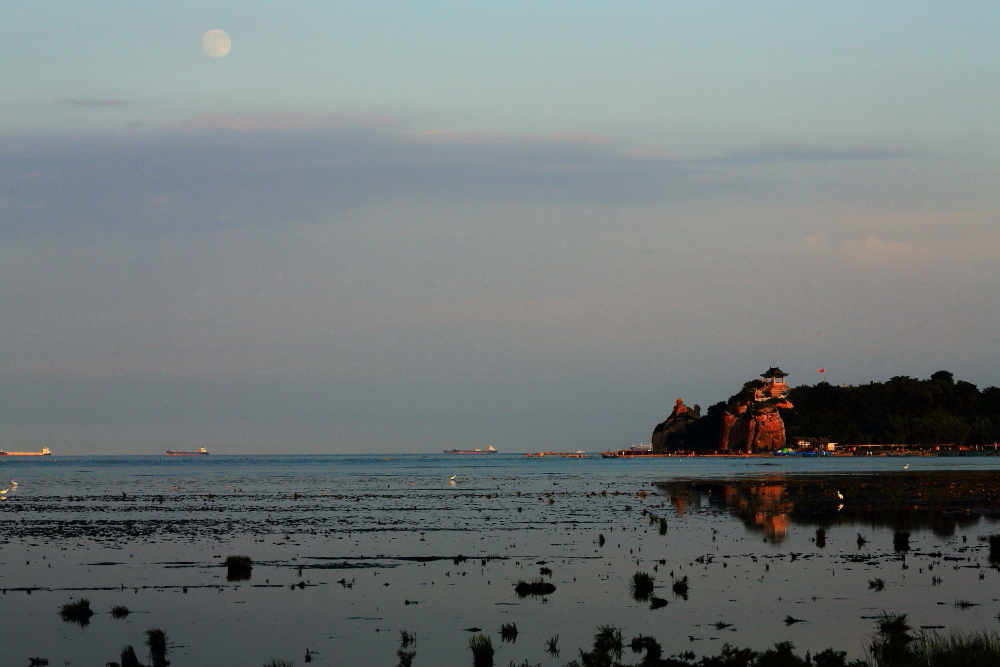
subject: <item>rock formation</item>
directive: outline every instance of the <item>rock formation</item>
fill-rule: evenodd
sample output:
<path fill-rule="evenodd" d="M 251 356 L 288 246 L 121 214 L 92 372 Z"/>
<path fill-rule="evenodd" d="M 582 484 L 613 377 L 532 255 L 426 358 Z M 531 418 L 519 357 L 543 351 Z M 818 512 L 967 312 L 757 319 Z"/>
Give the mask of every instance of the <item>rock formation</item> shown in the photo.
<path fill-rule="evenodd" d="M 656 426 L 651 437 L 651 444 L 653 452 L 662 452 L 677 448 L 671 444 L 677 442 L 681 439 L 689 424 L 700 417 L 700 408 L 697 404 L 690 408 L 685 405 L 682 398 L 677 398 L 673 410 L 668 418 Z"/>
<path fill-rule="evenodd" d="M 777 450 L 787 446 L 784 422 L 777 410 L 794 407 L 785 397 L 788 387 L 784 380 L 787 375 L 778 368 L 773 367 L 760 376 L 764 379 L 747 383 L 742 391 L 732 398 L 723 418 L 719 447 L 721 451 L 750 453 Z"/>
<path fill-rule="evenodd" d="M 723 419 L 723 428 L 720 437 L 720 450 L 724 451 L 748 453 L 779 450 L 786 446 L 786 434 L 783 420 L 778 412 L 778 408 L 791 408 L 793 404 L 783 399 L 778 403 L 760 407 L 753 406 L 753 403 L 739 404 L 734 412 L 727 411 Z"/>
<path fill-rule="evenodd" d="M 718 452 L 747 453 L 775 451 L 786 447 L 785 425 L 779 410 L 793 407 L 786 397 L 789 388 L 784 379 L 788 375 L 778 368 L 770 368 L 758 379 L 746 383 L 741 391 L 726 401 L 710 406 L 706 416 L 702 417 L 698 405 L 690 408 L 678 397 L 669 417 L 654 428 L 651 440 L 653 452 L 659 453 L 680 451 L 702 453 Z"/>

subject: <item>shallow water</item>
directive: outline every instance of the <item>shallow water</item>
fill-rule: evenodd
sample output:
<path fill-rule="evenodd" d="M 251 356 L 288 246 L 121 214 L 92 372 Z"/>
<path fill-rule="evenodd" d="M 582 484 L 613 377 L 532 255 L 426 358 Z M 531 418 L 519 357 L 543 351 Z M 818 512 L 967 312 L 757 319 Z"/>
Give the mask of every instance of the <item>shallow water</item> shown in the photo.
<path fill-rule="evenodd" d="M 503 454 L 478 456 L 325 456 L 59 457 L 0 461 L 0 478 L 20 482 L 0 506 L 0 638 L 13 665 L 40 655 L 53 664 L 105 664 L 131 643 L 143 657 L 143 632 L 153 626 L 167 632 L 173 665 L 260 665 L 274 657 L 303 664 L 307 647 L 315 664 L 395 665 L 401 630 L 417 636 L 415 665 L 470 665 L 469 637 L 479 628 L 499 647 L 495 663 L 563 665 L 588 647 L 599 625 L 616 625 L 626 636 L 653 635 L 669 653 L 715 654 L 724 642 L 760 648 L 786 639 L 814 652 L 831 645 L 859 657 L 881 610 L 908 613 L 912 624 L 970 630 L 997 627 L 999 573 L 990 567 L 988 546 L 977 538 L 996 531 L 995 475 L 965 489 L 981 470 L 1000 474 L 1000 461 L 993 458 L 674 459 L 628 460 L 533 458 Z M 661 609 L 632 598 L 628 581 L 638 570 L 654 576 Z M 85 596 L 96 613 L 85 628 L 59 619 L 60 605 Z M 245 554 L 255 561 L 250 581 L 228 582 L 224 559 Z M 518 598 L 513 585 L 543 576 L 557 588 L 545 598 Z M 687 600 L 672 594 L 671 578 L 690 577 Z M 517 641 L 504 644 L 498 631 L 505 622 L 518 625 Z M 910 531 L 909 552 L 895 551 L 894 531 Z M 545 641 L 558 634 L 559 657 L 546 654 Z M 133 614 L 116 621 L 107 611 L 124 604 Z M 956 499 L 941 498 L 954 481 Z M 816 542 L 819 527 L 826 531 L 825 544 Z M 876 578 L 885 584 L 881 591 L 868 587 Z M 804 620 L 786 627 L 785 616 Z"/>

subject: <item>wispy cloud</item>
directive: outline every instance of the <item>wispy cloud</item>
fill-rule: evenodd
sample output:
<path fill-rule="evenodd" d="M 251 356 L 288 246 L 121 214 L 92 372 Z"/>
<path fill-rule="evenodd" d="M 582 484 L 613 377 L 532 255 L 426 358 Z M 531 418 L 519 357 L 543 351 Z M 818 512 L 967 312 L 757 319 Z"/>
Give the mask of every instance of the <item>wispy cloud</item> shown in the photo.
<path fill-rule="evenodd" d="M 373 115 L 314 114 L 283 112 L 240 115 L 228 114 L 201 114 L 178 124 L 173 128 L 181 131 L 202 130 L 229 130 L 241 132 L 269 132 L 293 130 L 335 129 L 349 127 L 386 127 L 395 124 L 396 120 L 390 116 Z"/>
<path fill-rule="evenodd" d="M 130 102 L 118 99 L 92 99 L 64 98 L 54 102 L 53 105 L 63 105 L 79 107 L 92 107 L 96 108 L 119 107 L 129 106 Z"/>
<path fill-rule="evenodd" d="M 687 200 L 709 192 L 736 192 L 742 187 L 737 178 L 715 172 L 705 179 L 705 167 L 669 159 L 629 155 L 613 145 L 596 142 L 592 137 L 466 137 L 462 140 L 435 141 L 422 134 L 399 131 L 383 118 L 275 114 L 264 116 L 201 116 L 188 122 L 154 131 L 116 134 L 44 135 L 0 138 L 0 158 L 5 174 L 0 193 L 9 203 L 0 230 L 44 228 L 67 225 L 94 226 L 136 230 L 247 225 L 276 220 L 336 219 L 338 214 L 374 202 L 400 197 L 446 201 L 518 201 L 527 203 L 621 205 L 648 201 Z"/>
<path fill-rule="evenodd" d="M 739 147 L 731 151 L 726 159 L 738 162 L 755 163 L 788 162 L 819 162 L 873 160 L 892 160 L 918 157 L 919 153 L 910 149 L 898 147 L 833 146 L 829 145 L 797 143 L 767 143 Z"/>
<path fill-rule="evenodd" d="M 0 223 L 0 233 L 77 226 L 164 232 L 174 228 L 195 229 L 256 225 L 281 220 L 337 220 L 342 213 L 376 202 L 402 198 L 456 202 L 499 201 L 549 205 L 629 206 L 648 203 L 687 204 L 698 201 L 749 200 L 774 185 L 743 166 L 748 163 L 806 160 L 889 159 L 909 155 L 904 150 L 823 147 L 806 145 L 741 147 L 720 158 L 642 153 L 593 135 L 555 135 L 527 136 L 440 132 L 406 132 L 398 120 L 387 116 L 276 113 L 259 115 L 205 115 L 152 131 L 112 134 L 22 136 L 0 138 L 0 162 L 5 174 L 0 193 L 7 214 Z"/>

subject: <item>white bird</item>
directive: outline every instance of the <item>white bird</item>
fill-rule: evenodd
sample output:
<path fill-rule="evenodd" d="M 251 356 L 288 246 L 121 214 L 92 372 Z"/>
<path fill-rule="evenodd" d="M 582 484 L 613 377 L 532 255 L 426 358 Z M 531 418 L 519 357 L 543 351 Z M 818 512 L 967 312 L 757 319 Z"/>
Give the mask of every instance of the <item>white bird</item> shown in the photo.
<path fill-rule="evenodd" d="M 3 495 L 9 492 L 11 490 L 8 486 L 8 488 L 1 490 L 0 491 L 0 495 Z"/>
<path fill-rule="evenodd" d="M 9 483 L 11 486 L 12 487 L 16 487 L 20 484 L 19 483 L 13 480 L 10 480 Z"/>
<path fill-rule="evenodd" d="M 457 476 L 458 475 L 453 475 L 449 477 L 449 480 L 454 481 Z"/>
<path fill-rule="evenodd" d="M 844 498 L 843 494 L 838 490 L 836 492 L 838 499 L 843 500 Z"/>
<path fill-rule="evenodd" d="M 906 469 L 908 469 L 909 465 L 910 464 L 904 464 L 903 467 L 904 471 Z"/>

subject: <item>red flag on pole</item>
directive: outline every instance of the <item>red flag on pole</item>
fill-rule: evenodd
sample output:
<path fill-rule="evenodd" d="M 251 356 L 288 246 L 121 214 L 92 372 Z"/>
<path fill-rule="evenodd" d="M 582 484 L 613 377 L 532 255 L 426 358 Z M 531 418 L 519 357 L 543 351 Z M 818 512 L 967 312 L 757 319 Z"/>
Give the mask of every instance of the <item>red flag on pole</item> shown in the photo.
<path fill-rule="evenodd" d="M 819 373 L 823 373 L 825 372 L 825 368 L 822 368 L 817 371 Z"/>

